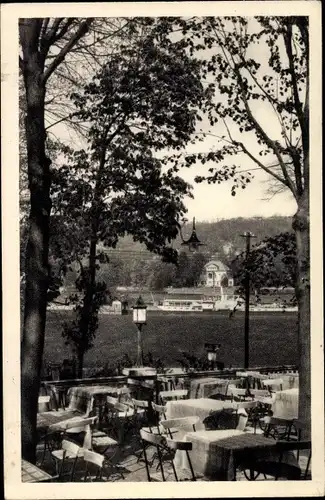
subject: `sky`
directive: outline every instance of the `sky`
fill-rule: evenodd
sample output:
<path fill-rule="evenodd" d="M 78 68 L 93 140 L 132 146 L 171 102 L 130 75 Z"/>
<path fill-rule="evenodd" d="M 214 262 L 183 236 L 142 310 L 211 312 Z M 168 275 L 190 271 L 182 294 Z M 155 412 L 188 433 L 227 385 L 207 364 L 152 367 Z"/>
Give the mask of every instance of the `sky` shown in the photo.
<path fill-rule="evenodd" d="M 276 195 L 270 199 L 264 199 L 267 197 L 266 192 L 268 176 L 259 171 L 254 171 L 255 177 L 245 190 L 239 189 L 235 197 L 231 195 L 231 185 L 228 181 L 222 184 L 210 185 L 206 183 L 196 184 L 193 179 L 200 167 L 193 168 L 182 175 L 188 182 L 193 183 L 194 191 L 193 189 L 194 199 L 188 199 L 184 202 L 188 210 L 187 217 L 189 220 L 195 217 L 197 221 L 215 221 L 220 219 L 224 219 L 240 217 L 269 217 L 275 215 L 280 215 L 293 216 L 296 210 L 296 204 L 291 193 L 287 191 Z"/>
<path fill-rule="evenodd" d="M 253 175 L 252 181 L 244 190 L 240 188 L 235 196 L 231 196 L 231 181 L 215 184 L 209 184 L 205 182 L 199 184 L 194 181 L 195 176 L 204 174 L 209 166 L 216 166 L 209 163 L 207 167 L 199 163 L 188 169 L 184 169 L 178 174 L 193 186 L 192 193 L 194 199 L 188 198 L 184 199 L 184 203 L 188 211 L 186 216 L 189 220 L 196 216 L 196 221 L 213 221 L 226 218 L 245 217 L 268 217 L 276 215 L 292 216 L 296 210 L 296 203 L 292 195 L 288 190 L 272 196 L 267 191 L 269 186 L 270 176 L 262 171 L 245 154 L 232 158 L 230 164 L 234 163 L 239 166 L 239 170 L 249 170 Z M 186 153 L 214 151 L 223 145 L 216 137 L 227 135 L 224 125 L 219 123 L 212 128 L 205 118 L 198 127 L 203 132 L 213 133 L 201 142 L 194 144 L 189 144 L 186 148 Z M 268 109 L 267 105 L 258 101 L 252 108 L 255 116 L 272 139 L 281 140 L 281 130 L 279 126 L 279 122 L 272 109 Z M 252 133 L 240 134 L 237 127 L 228 122 L 228 126 L 234 139 L 242 141 L 252 154 L 257 156 L 260 149 Z M 249 55 L 262 64 L 263 70 L 270 74 L 270 69 L 267 63 L 269 55 L 269 50 L 265 44 L 261 43 L 253 46 Z M 62 123 L 52 128 L 57 137 L 69 142 L 70 131 Z M 216 99 L 224 102 L 224 95 L 216 95 Z M 264 160 L 266 165 L 272 164 L 272 157 Z M 252 31 L 256 31 L 253 18 L 250 22 Z"/>

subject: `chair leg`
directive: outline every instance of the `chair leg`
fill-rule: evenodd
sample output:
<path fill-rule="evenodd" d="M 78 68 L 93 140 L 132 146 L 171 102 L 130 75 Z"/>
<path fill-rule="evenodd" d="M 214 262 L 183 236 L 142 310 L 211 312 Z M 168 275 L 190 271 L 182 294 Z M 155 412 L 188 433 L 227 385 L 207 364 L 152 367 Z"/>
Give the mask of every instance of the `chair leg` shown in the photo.
<path fill-rule="evenodd" d="M 195 481 L 196 481 L 196 479 L 193 468 L 190 458 L 188 450 L 186 450 L 186 454 L 187 458 L 190 468 L 192 476 L 192 480 Z"/>
<path fill-rule="evenodd" d="M 73 464 L 70 477 L 71 481 L 73 481 L 74 477 L 75 470 L 78 457 L 79 456 L 76 456 L 73 462 Z"/>
<path fill-rule="evenodd" d="M 172 458 L 171 463 L 172 467 L 175 478 L 175 479 L 178 483 L 178 478 L 174 462 L 174 461 Z"/>
<path fill-rule="evenodd" d="M 161 473 L 163 481 L 164 482 L 165 482 L 165 478 L 163 466 L 161 454 L 159 447 L 160 446 L 157 446 L 157 450 L 159 462 L 160 463 Z"/>
<path fill-rule="evenodd" d="M 87 479 L 88 473 L 88 462 L 86 462 L 85 472 L 84 477 L 84 481 L 88 480 Z"/>
<path fill-rule="evenodd" d="M 305 480 L 307 477 L 310 464 L 311 458 L 311 450 L 308 457 L 308 459 L 305 472 L 304 477 Z"/>
<path fill-rule="evenodd" d="M 148 482 L 151 482 L 151 480 L 149 468 L 147 457 L 145 445 L 143 441 L 142 441 L 144 457 L 145 458 L 145 462 L 146 470 L 147 474 Z"/>

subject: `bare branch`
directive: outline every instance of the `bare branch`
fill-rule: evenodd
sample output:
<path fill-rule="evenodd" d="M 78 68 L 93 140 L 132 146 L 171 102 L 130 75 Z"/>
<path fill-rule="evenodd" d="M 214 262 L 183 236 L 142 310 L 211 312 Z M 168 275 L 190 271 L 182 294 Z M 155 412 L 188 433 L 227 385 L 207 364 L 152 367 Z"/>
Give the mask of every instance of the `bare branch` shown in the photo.
<path fill-rule="evenodd" d="M 242 142 L 237 142 L 239 141 L 234 140 L 226 123 L 225 120 L 223 120 L 229 137 L 232 144 L 235 145 L 239 145 L 243 152 L 253 161 L 261 168 L 270 175 L 285 185 L 287 185 L 287 183 L 285 179 L 279 176 L 268 167 L 266 166 L 257 158 L 251 153 L 249 152 Z"/>
<path fill-rule="evenodd" d="M 92 22 L 94 18 L 89 18 L 82 22 L 78 29 L 74 34 L 66 45 L 62 48 L 60 52 L 48 67 L 45 71 L 43 75 L 43 83 L 45 84 L 48 79 L 51 75 L 64 59 L 67 54 L 75 45 L 86 33 L 88 31 L 89 27 Z"/>
<path fill-rule="evenodd" d="M 302 108 L 302 104 L 299 98 L 298 88 L 296 75 L 294 65 L 293 55 L 292 48 L 292 25 L 290 20 L 287 25 L 287 32 L 283 34 L 284 42 L 289 63 L 289 67 L 291 78 L 293 91 L 294 103 L 295 108 L 299 122 L 302 132 L 304 131 L 304 124 Z"/>
<path fill-rule="evenodd" d="M 234 70 L 237 77 L 238 82 L 241 89 L 241 93 L 245 109 L 247 113 L 249 119 L 254 126 L 259 135 L 263 138 L 264 142 L 271 148 L 276 156 L 280 166 L 282 170 L 283 176 L 285 183 L 289 188 L 292 192 L 295 198 L 297 198 L 297 193 L 296 188 L 294 184 L 290 178 L 286 169 L 286 166 L 284 162 L 278 147 L 275 142 L 275 141 L 271 139 L 253 115 L 248 103 L 245 92 L 245 89 L 241 75 L 237 68 L 235 66 Z"/>

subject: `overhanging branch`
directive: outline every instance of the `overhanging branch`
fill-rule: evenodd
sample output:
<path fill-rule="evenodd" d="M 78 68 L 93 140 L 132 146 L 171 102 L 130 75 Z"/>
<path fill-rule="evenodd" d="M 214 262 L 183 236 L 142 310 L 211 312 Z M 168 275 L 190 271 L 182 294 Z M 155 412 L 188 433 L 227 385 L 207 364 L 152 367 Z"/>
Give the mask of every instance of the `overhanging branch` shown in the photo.
<path fill-rule="evenodd" d="M 50 76 L 65 58 L 68 53 L 75 45 L 87 32 L 94 18 L 88 18 L 87 20 L 82 22 L 78 29 L 71 38 L 68 43 L 64 46 L 56 57 L 48 67 L 45 71 L 43 75 L 43 84 L 45 84 Z"/>

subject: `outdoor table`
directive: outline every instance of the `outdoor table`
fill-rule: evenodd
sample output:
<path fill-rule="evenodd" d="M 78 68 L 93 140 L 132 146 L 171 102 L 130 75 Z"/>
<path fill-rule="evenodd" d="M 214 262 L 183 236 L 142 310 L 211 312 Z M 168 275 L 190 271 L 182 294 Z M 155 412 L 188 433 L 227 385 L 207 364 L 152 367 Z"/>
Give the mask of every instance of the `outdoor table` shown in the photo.
<path fill-rule="evenodd" d="M 22 459 L 21 462 L 21 476 L 22 482 L 34 483 L 48 480 L 52 478 L 52 476 L 35 465 L 27 461 Z"/>
<path fill-rule="evenodd" d="M 255 460 L 261 460 L 268 465 L 271 470 L 278 461 L 278 454 L 275 450 L 276 442 L 273 438 L 267 438 L 262 435 L 249 433 L 234 429 L 226 430 L 200 430 L 196 432 L 187 432 L 182 440 L 192 442 L 192 449 L 189 453 L 190 458 L 194 471 L 198 475 L 202 475 L 213 480 L 220 480 L 229 481 L 236 480 L 236 469 L 241 463 L 245 463 L 246 460 L 251 463 Z M 189 465 L 186 455 L 183 451 L 177 450 L 174 460 L 175 469 L 188 469 Z M 299 469 L 298 465 L 293 453 L 289 452 L 284 456 L 284 461 Z"/>
<path fill-rule="evenodd" d="M 298 419 L 298 406 L 299 392 L 298 388 L 294 388 L 281 391 L 275 392 L 272 406 L 273 416 L 276 417 L 286 419 Z"/>
<path fill-rule="evenodd" d="M 172 401 L 168 401 L 166 404 L 166 418 L 169 419 L 190 416 L 199 416 L 202 423 L 205 418 L 209 416 L 211 412 L 221 410 L 224 408 L 230 408 L 237 409 L 241 406 L 239 402 L 235 403 L 205 398 L 198 399 L 192 399 Z"/>
<path fill-rule="evenodd" d="M 226 396 L 228 386 L 230 381 L 226 379 L 220 379 L 209 377 L 210 378 L 195 379 L 191 381 L 190 392 L 190 398 L 207 398 L 212 395 L 219 394 Z"/>
<path fill-rule="evenodd" d="M 37 431 L 45 432 L 53 425 L 77 416 L 84 417 L 85 415 L 75 410 L 67 411 L 69 410 L 58 410 L 60 411 L 53 410 L 55 411 L 50 411 L 42 413 L 37 413 Z"/>
<path fill-rule="evenodd" d="M 77 410 L 85 414 L 87 417 L 93 408 L 95 400 L 105 401 L 107 395 L 118 394 L 119 388 L 115 386 L 100 385 L 98 386 L 81 386 L 71 387 L 68 392 L 69 403 L 68 410 Z"/>

